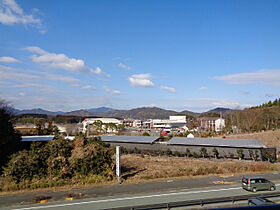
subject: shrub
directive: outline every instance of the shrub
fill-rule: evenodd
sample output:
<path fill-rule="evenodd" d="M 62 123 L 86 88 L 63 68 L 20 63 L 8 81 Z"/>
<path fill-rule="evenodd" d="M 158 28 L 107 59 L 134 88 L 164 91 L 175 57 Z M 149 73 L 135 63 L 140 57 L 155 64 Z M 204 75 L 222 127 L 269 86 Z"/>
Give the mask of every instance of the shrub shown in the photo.
<path fill-rule="evenodd" d="M 177 151 L 175 151 L 174 154 L 175 156 L 180 157 L 181 155 L 181 153 Z"/>
<path fill-rule="evenodd" d="M 93 143 L 86 145 L 84 148 L 73 150 L 72 156 L 69 160 L 71 168 L 75 176 L 76 175 L 94 175 L 94 174 L 98 175 L 102 175 L 106 176 L 111 174 L 111 173 L 110 169 L 114 166 L 113 161 L 111 158 L 112 154 L 112 150 L 108 149 L 109 148 L 104 148 L 100 145 Z"/>
<path fill-rule="evenodd" d="M 195 158 L 199 158 L 200 157 L 199 154 L 198 154 L 195 152 L 193 152 L 192 156 Z"/>
<path fill-rule="evenodd" d="M 204 147 L 203 146 L 200 150 L 201 156 L 204 158 L 208 156 L 207 149 Z"/>
<path fill-rule="evenodd" d="M 167 156 L 171 156 L 172 155 L 172 151 L 168 148 L 165 152 L 165 153 Z"/>
<path fill-rule="evenodd" d="M 64 180 L 69 180 L 75 177 L 85 177 L 91 175 L 105 177 L 110 180 L 114 175 L 113 171 L 114 165 L 114 161 L 112 160 L 113 150 L 110 148 L 104 147 L 104 143 L 99 141 L 98 139 L 89 139 L 84 146 L 80 144 L 74 148 L 72 141 L 62 139 L 58 139 L 47 143 L 48 144 L 34 143 L 31 145 L 30 150 L 23 150 L 16 154 L 12 155 L 7 167 L 4 170 L 6 177 L 10 177 L 16 183 L 25 183 L 21 186 L 27 185 L 31 188 L 36 188 L 42 186 L 33 182 L 32 186 L 27 183 L 30 182 L 43 180 L 47 177 L 58 183 L 63 184 Z"/>
<path fill-rule="evenodd" d="M 136 146 L 134 149 L 134 153 L 136 154 L 140 154 L 141 152 Z"/>
<path fill-rule="evenodd" d="M 212 153 L 213 151 L 214 158 L 216 158 L 217 159 L 219 155 L 219 153 L 217 149 L 215 148 L 213 148 Z"/>
<path fill-rule="evenodd" d="M 4 168 L 4 173 L 6 176 L 10 176 L 16 183 L 18 183 L 22 180 L 31 180 L 37 173 L 38 175 L 38 170 L 40 166 L 29 154 L 28 150 L 23 150 L 11 156 L 11 161 L 9 161 L 8 166 Z"/>
<path fill-rule="evenodd" d="M 187 157 L 190 157 L 191 153 L 189 149 L 187 148 L 186 147 L 186 152 L 185 153 Z"/>
<path fill-rule="evenodd" d="M 125 147 L 121 146 L 120 149 L 122 154 L 128 154 L 128 151 Z"/>
<path fill-rule="evenodd" d="M 273 160 L 273 152 L 269 150 L 264 150 L 263 153 L 263 159 L 269 161 L 267 162 L 272 162 Z"/>
<path fill-rule="evenodd" d="M 10 109 L 4 101 L 0 99 L 0 175 L 2 172 L 2 167 L 8 162 L 9 158 L 9 156 L 18 151 L 19 151 L 20 147 L 20 136 L 14 129 L 12 123 L 13 117 L 10 111 Z"/>
<path fill-rule="evenodd" d="M 145 132 L 141 135 L 144 136 L 149 136 L 151 135 L 147 132 Z"/>
<path fill-rule="evenodd" d="M 239 160 L 242 160 L 244 158 L 243 149 L 237 149 L 237 152 Z"/>
<path fill-rule="evenodd" d="M 255 150 L 254 159 L 256 162 L 258 160 L 259 156 L 258 152 L 259 151 Z"/>

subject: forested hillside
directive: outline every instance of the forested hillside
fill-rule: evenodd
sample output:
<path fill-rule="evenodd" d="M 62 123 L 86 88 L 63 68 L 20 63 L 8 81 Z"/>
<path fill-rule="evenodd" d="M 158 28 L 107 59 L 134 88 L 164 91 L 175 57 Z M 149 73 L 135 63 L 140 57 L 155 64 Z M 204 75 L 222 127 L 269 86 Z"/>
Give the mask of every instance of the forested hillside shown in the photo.
<path fill-rule="evenodd" d="M 250 109 L 264 108 L 273 107 L 278 107 L 276 106 L 280 107 L 280 97 L 279 99 L 275 99 L 273 102 L 271 101 L 268 102 L 258 106 L 252 107 Z"/>
<path fill-rule="evenodd" d="M 275 101 L 262 104 L 262 105 L 238 111 L 235 111 L 231 113 L 226 116 L 226 131 L 233 132 L 233 133 L 238 132 L 238 133 L 243 132 L 252 132 L 257 131 L 268 130 L 279 129 L 280 127 L 280 100 L 276 99 Z"/>

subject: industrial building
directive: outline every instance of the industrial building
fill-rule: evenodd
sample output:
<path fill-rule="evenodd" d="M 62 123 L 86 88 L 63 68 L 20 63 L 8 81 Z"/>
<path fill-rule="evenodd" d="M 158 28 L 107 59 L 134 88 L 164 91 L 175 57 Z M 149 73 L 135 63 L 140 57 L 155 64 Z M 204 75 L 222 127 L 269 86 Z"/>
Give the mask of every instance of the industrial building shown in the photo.
<path fill-rule="evenodd" d="M 238 158 L 238 150 L 242 150 L 244 160 L 245 159 L 252 159 L 252 153 L 257 154 L 257 160 L 263 160 L 263 152 L 269 148 L 262 144 L 260 140 L 236 139 L 210 138 L 194 138 L 178 137 L 174 137 L 168 141 L 162 141 L 161 137 L 143 136 L 115 136 L 101 135 L 101 139 L 112 146 L 120 146 L 128 150 L 133 150 L 136 148 L 142 152 L 149 151 L 149 152 L 154 151 L 159 152 L 157 151 L 165 152 L 168 150 L 172 151 L 173 153 L 178 152 L 185 155 L 187 148 L 191 154 L 200 154 L 201 148 L 205 148 L 209 156 L 213 156 L 213 150 L 215 147 L 219 154 L 219 157 L 230 158 Z"/>

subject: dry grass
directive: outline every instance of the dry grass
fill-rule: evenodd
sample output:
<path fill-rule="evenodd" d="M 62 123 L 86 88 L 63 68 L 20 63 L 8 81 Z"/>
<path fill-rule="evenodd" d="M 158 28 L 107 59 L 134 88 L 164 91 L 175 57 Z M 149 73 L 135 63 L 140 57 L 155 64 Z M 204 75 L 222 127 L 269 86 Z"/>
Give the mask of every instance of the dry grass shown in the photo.
<path fill-rule="evenodd" d="M 233 161 L 221 159 L 220 160 L 198 159 L 192 159 L 181 157 L 168 157 L 164 156 L 160 157 L 146 156 L 144 158 L 138 155 L 123 155 L 121 160 L 123 169 L 122 173 L 123 173 L 122 177 L 125 182 L 139 182 L 147 180 L 156 179 L 168 178 L 175 177 L 188 177 L 226 174 L 239 173 L 262 172 L 270 171 L 274 171 L 279 169 L 279 164 L 273 164 L 265 162 L 239 161 Z"/>
<path fill-rule="evenodd" d="M 280 151 L 280 130 L 277 130 L 273 131 L 268 131 L 252 133 L 244 134 L 238 134 L 225 136 L 228 138 L 237 139 L 254 139 L 261 140 L 263 144 L 267 146 L 268 147 L 276 147 L 278 151 L 279 149 Z"/>
<path fill-rule="evenodd" d="M 155 157 L 146 155 L 142 158 L 141 155 L 130 154 L 128 155 L 122 155 L 121 159 L 122 171 L 122 180 L 126 183 L 136 183 L 148 181 L 180 177 L 190 177 L 216 175 L 227 175 L 239 173 L 266 172 L 279 170 L 280 164 L 276 163 L 244 161 L 221 159 L 216 160 L 214 159 L 194 159 L 182 157 L 169 157 L 165 156 L 159 157 Z M 32 182 L 32 187 L 25 188 L 21 186 L 12 184 L 8 178 L 0 177 L 0 195 L 13 191 L 39 191 L 45 188 L 54 189 L 58 191 L 63 190 L 70 190 L 74 187 L 90 187 L 115 184 L 115 180 L 107 180 L 101 179 L 97 182 L 95 177 L 92 178 L 88 177 L 89 180 L 67 180 L 63 183 L 59 183 L 55 184 L 53 183 L 46 185 L 45 181 L 43 185 L 38 183 Z"/>

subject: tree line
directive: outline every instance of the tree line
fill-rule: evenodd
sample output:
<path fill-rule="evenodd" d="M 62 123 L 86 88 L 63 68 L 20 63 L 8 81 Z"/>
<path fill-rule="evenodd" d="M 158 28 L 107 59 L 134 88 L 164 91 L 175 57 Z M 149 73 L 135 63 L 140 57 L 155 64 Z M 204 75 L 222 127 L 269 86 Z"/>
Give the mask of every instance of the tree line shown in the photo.
<path fill-rule="evenodd" d="M 280 104 L 280 98 L 277 99 L 273 100 L 275 101 L 270 101 L 266 103 L 264 103 L 258 106 L 254 106 L 249 109 L 265 108 L 278 106 L 279 108 Z"/>
<path fill-rule="evenodd" d="M 105 144 L 99 137 L 87 138 L 82 135 L 77 136 L 73 141 L 58 137 L 52 141 L 46 142 L 34 142 L 28 148 L 21 143 L 21 135 L 15 131 L 13 125 L 15 121 L 15 116 L 9 111 L 9 107 L 4 101 L 0 100 L 0 174 L 6 181 L 0 183 L 0 190 L 14 190 L 27 188 L 46 187 L 59 185 L 62 183 L 74 184 L 72 183 L 89 183 L 107 180 L 112 180 L 114 176 L 115 165 L 114 160 L 114 149 Z M 43 131 L 47 129 L 51 129 L 51 123 L 46 127 L 42 126 L 46 124 L 42 121 L 39 121 L 37 126 Z"/>

